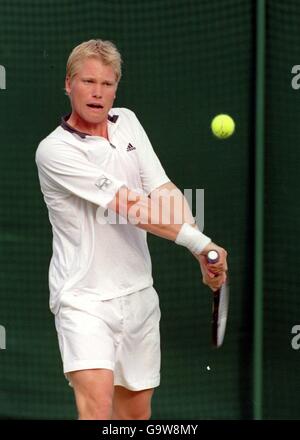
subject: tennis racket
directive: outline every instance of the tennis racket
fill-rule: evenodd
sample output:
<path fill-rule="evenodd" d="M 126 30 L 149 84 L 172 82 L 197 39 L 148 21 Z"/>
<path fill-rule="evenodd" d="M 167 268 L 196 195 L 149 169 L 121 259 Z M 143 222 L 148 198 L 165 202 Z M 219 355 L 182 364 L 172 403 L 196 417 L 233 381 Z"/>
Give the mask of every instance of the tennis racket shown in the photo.
<path fill-rule="evenodd" d="M 229 302 L 229 284 L 228 279 L 225 282 L 217 291 L 213 292 L 212 317 L 212 343 L 214 347 L 219 348 L 223 343 L 224 338 L 226 329 L 228 310 Z M 216 263 L 219 259 L 219 255 L 217 251 L 212 250 L 208 252 L 206 258 L 209 263 Z"/>

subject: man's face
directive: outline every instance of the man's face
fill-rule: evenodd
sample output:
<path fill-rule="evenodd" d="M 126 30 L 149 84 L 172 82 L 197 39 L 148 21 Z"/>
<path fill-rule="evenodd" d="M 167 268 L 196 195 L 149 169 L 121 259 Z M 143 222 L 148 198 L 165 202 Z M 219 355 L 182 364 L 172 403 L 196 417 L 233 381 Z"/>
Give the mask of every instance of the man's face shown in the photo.
<path fill-rule="evenodd" d="M 70 99 L 73 112 L 84 123 L 99 125 L 107 121 L 107 115 L 113 104 L 117 87 L 116 74 L 111 66 L 107 66 L 97 59 L 93 58 L 87 58 L 82 63 L 72 80 L 67 76 L 65 87 Z"/>

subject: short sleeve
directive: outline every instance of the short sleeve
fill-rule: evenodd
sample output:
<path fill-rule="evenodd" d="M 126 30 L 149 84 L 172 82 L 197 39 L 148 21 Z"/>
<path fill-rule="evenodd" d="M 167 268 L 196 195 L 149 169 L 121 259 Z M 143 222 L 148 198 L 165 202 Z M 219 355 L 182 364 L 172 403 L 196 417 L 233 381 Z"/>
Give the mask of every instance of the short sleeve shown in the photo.
<path fill-rule="evenodd" d="M 140 171 L 140 175 L 142 183 L 143 189 L 148 196 L 153 190 L 166 183 L 170 181 L 158 157 L 155 152 L 147 135 L 144 129 L 139 121 L 135 115 L 136 121 L 136 134 L 138 138 L 138 152 Z"/>
<path fill-rule="evenodd" d="M 57 190 L 59 189 L 76 195 L 81 198 L 103 207 L 105 209 L 118 191 L 125 183 L 117 179 L 113 176 L 93 163 L 89 161 L 83 152 L 69 145 L 60 142 L 54 143 L 42 141 L 39 145 L 36 154 L 36 162 L 42 188 L 44 183 L 49 188 L 49 184 Z"/>

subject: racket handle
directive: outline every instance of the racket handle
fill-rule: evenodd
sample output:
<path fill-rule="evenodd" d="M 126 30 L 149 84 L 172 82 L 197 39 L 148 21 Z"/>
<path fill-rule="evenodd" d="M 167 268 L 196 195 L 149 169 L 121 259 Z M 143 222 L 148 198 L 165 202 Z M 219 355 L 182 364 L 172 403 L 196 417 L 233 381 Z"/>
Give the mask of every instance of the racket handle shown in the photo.
<path fill-rule="evenodd" d="M 218 252 L 214 250 L 210 250 L 207 254 L 207 256 L 206 254 L 207 262 L 213 264 L 217 262 L 218 262 L 219 258 L 219 254 Z"/>

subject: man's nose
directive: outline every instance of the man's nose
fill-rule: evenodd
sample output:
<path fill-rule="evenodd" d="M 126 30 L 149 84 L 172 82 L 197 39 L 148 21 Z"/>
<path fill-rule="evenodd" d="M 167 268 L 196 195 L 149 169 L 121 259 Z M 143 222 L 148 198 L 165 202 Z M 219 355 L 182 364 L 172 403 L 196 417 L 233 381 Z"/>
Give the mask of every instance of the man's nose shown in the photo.
<path fill-rule="evenodd" d="M 100 85 L 95 85 L 95 86 L 93 90 L 93 97 L 97 98 L 101 98 L 102 96 L 102 86 Z"/>

